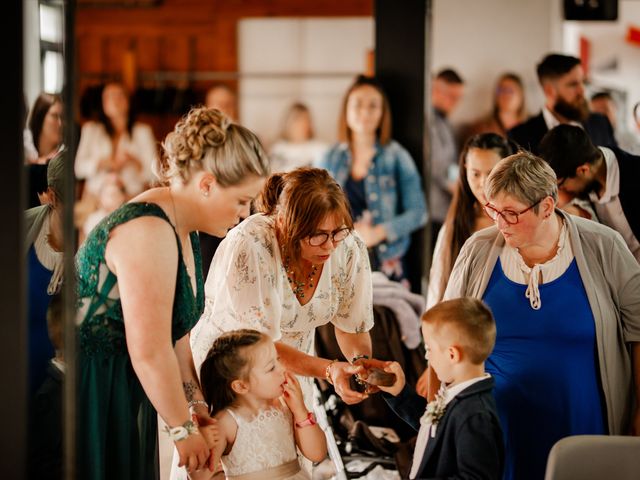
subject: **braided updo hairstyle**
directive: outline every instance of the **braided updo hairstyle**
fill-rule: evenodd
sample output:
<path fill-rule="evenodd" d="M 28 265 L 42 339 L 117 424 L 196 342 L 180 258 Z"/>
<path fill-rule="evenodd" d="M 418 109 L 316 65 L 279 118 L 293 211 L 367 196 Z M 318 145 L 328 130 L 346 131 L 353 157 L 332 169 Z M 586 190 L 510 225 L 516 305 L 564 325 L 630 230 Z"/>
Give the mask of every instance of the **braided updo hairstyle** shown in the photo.
<path fill-rule="evenodd" d="M 240 329 L 224 333 L 215 340 L 200 368 L 200 379 L 202 392 L 211 416 L 232 404 L 236 398 L 236 394 L 230 385 L 234 380 L 247 378 L 250 367 L 251 356 L 246 353 L 247 348 L 258 344 L 269 339 L 268 336 L 256 330 L 248 329 Z"/>
<path fill-rule="evenodd" d="M 156 169 L 156 173 L 165 184 L 177 178 L 186 183 L 193 173 L 203 170 L 212 173 L 220 186 L 225 187 L 238 184 L 251 174 L 261 177 L 269 176 L 269 160 L 257 136 L 249 130 L 234 123 L 219 110 L 202 107 L 195 107 L 177 123 L 173 131 L 168 134 L 162 145 L 164 154 Z"/>

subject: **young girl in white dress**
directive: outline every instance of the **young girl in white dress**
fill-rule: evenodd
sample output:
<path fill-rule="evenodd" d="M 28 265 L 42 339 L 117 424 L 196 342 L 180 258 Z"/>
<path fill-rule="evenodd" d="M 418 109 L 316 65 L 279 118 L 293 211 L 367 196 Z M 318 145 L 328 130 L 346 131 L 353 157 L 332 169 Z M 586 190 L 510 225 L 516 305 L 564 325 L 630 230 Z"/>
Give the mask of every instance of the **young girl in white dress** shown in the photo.
<path fill-rule="evenodd" d="M 274 343 L 268 336 L 255 330 L 243 329 L 228 332 L 216 339 L 201 367 L 200 374 L 202 391 L 211 416 L 215 416 L 217 423 L 204 429 L 209 444 L 215 444 L 215 459 L 220 458 L 227 479 L 240 480 L 259 480 L 263 479 L 282 480 L 309 480 L 310 476 L 299 464 L 297 449 L 308 459 L 317 463 L 326 457 L 327 449 L 324 434 L 305 405 L 301 388 L 295 376 L 285 371 L 279 361 Z M 205 469 L 191 474 L 192 480 L 211 479 L 214 473 Z"/>

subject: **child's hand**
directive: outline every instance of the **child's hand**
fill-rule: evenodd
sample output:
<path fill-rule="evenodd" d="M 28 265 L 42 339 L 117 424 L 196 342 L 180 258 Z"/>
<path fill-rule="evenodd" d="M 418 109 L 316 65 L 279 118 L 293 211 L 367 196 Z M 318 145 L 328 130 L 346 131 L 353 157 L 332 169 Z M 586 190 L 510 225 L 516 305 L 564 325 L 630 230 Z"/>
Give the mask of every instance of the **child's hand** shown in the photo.
<path fill-rule="evenodd" d="M 388 387 L 382 386 L 378 386 L 379 389 L 396 397 L 402 390 L 406 382 L 404 373 L 399 363 L 397 362 L 386 362 L 384 369 L 382 369 L 386 372 L 396 374 L 396 382 L 392 386 Z"/>
<path fill-rule="evenodd" d="M 286 404 L 291 411 L 294 417 L 294 420 L 298 422 L 307 419 L 308 411 L 304 401 L 302 390 L 296 376 L 288 372 L 285 372 L 286 383 L 284 385 L 283 397 Z"/>
<path fill-rule="evenodd" d="M 208 416 L 206 418 L 200 417 L 195 414 L 192 414 L 192 420 L 197 424 L 200 433 L 210 450 L 210 455 L 207 463 L 208 469 L 212 472 L 214 472 L 216 464 L 216 460 L 214 454 L 215 445 L 221 442 L 221 433 L 218 427 L 217 420 Z"/>

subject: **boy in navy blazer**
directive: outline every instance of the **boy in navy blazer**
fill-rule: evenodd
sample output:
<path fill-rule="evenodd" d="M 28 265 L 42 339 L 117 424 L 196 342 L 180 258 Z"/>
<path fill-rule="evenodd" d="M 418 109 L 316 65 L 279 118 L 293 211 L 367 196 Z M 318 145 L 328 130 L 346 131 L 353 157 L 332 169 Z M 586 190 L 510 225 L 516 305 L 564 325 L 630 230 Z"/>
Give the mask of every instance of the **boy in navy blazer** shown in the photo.
<path fill-rule="evenodd" d="M 429 403 L 406 384 L 403 371 L 397 362 L 389 362 L 385 367 L 385 371 L 396 374 L 397 381 L 390 387 L 379 387 L 384 393 L 385 400 L 400 417 L 419 432 L 409 479 L 428 479 L 432 478 L 500 480 L 504 465 L 504 447 L 502 433 L 492 392 L 494 381 L 484 370 L 484 363 L 494 347 L 496 332 L 495 322 L 489 309 L 479 300 L 471 298 L 459 298 L 439 303 L 422 315 L 422 327 L 427 359 L 442 383 L 435 400 Z"/>

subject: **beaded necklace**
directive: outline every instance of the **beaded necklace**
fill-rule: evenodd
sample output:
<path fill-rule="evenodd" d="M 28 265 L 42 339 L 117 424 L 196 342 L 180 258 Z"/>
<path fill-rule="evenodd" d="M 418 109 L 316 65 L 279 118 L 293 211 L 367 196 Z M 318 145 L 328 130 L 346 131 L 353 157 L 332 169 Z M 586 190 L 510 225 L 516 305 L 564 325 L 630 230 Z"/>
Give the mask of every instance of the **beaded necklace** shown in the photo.
<path fill-rule="evenodd" d="M 287 275 L 287 278 L 290 284 L 294 294 L 299 300 L 305 298 L 304 289 L 306 282 L 296 280 L 294 275 L 294 271 L 289 267 L 290 263 L 290 258 L 285 256 L 284 268 Z M 313 279 L 318 269 L 318 265 L 313 265 L 311 270 L 307 277 L 309 283 L 309 287 L 313 289 Z"/>

